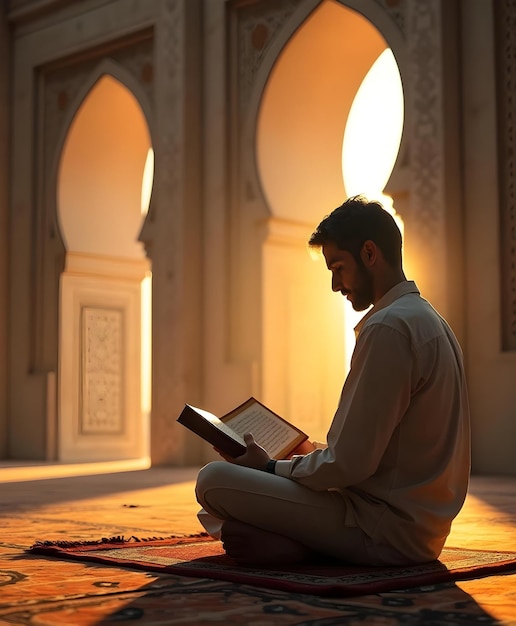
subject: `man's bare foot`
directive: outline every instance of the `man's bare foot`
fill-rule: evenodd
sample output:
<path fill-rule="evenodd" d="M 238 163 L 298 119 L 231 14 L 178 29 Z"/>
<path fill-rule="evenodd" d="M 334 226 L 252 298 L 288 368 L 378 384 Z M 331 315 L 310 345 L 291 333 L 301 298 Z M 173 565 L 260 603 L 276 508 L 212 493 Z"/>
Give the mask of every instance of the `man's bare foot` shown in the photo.
<path fill-rule="evenodd" d="M 246 565 L 283 565 L 302 562 L 313 556 L 313 552 L 301 544 L 291 539 L 278 534 L 272 533 L 235 520 L 227 520 L 222 524 L 221 539 L 226 553 L 238 563 Z"/>

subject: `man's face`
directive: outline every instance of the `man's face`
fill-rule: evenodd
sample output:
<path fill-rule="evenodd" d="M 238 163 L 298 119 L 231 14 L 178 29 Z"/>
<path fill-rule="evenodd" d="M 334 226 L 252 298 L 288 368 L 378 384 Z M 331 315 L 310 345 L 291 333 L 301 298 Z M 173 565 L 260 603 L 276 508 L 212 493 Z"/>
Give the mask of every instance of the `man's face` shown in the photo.
<path fill-rule="evenodd" d="M 374 302 L 374 292 L 373 279 L 371 273 L 362 262 L 358 263 L 350 252 L 340 249 L 333 243 L 323 244 L 322 250 L 328 268 L 332 273 L 332 290 L 336 292 L 339 291 L 349 300 L 356 311 L 362 311 L 368 308 Z"/>

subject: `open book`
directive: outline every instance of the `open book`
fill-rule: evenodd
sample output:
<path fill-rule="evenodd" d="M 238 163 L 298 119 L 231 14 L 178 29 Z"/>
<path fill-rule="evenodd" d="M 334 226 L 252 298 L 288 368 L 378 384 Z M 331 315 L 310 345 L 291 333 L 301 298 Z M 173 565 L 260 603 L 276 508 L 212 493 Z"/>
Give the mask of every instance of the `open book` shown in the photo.
<path fill-rule="evenodd" d="M 247 432 L 252 433 L 256 442 L 266 450 L 271 458 L 279 459 L 284 458 L 290 454 L 303 442 L 309 438 L 306 434 L 279 416 L 257 400 L 251 397 L 244 403 L 220 418 L 207 411 L 186 404 L 177 421 L 185 426 L 224 453 L 234 458 L 243 454 L 247 448 L 242 436 Z"/>

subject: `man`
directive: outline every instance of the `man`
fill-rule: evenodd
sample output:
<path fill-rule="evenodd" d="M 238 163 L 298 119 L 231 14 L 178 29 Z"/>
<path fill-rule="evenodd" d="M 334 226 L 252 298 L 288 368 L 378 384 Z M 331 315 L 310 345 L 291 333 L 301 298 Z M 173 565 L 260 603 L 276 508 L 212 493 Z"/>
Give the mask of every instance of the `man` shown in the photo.
<path fill-rule="evenodd" d="M 242 564 L 282 564 L 325 555 L 356 564 L 390 565 L 426 562 L 437 558 L 466 495 L 470 466 L 469 411 L 461 348 L 446 322 L 420 294 L 414 282 L 406 280 L 402 266 L 401 234 L 391 215 L 379 204 L 356 197 L 347 200 L 322 221 L 309 240 L 310 247 L 321 249 L 332 276 L 332 289 L 346 297 L 357 311 L 373 306 L 356 327 L 356 344 L 338 407 L 327 436 L 327 445 L 284 460 L 275 461 L 246 433 L 247 452 L 238 458 L 208 464 L 199 474 L 196 492 L 203 509 L 200 519 L 214 536 L 219 536 L 212 523 L 218 524 L 226 552 Z"/>

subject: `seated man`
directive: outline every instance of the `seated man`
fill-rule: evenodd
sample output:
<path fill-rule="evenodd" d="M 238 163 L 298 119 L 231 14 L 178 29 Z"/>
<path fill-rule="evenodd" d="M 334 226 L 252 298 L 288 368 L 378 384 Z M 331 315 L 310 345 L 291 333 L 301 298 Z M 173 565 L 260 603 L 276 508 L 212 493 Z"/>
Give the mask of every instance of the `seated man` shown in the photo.
<path fill-rule="evenodd" d="M 392 217 L 380 204 L 357 197 L 349 199 L 324 219 L 310 238 L 309 246 L 321 249 L 332 276 L 332 289 L 346 297 L 357 311 L 373 306 L 356 327 L 356 344 L 337 410 L 327 436 L 327 446 L 310 449 L 287 460 L 272 460 L 248 432 L 245 437 L 247 450 L 242 456 L 208 464 L 199 472 L 196 493 L 203 510 L 199 517 L 211 534 L 222 539 L 226 552 L 241 564 L 283 564 L 323 555 L 355 564 L 398 565 L 426 562 L 438 557 L 467 492 L 470 468 L 469 410 L 461 349 L 448 324 L 420 294 L 414 282 L 406 280 L 402 266 L 401 234 Z"/>

